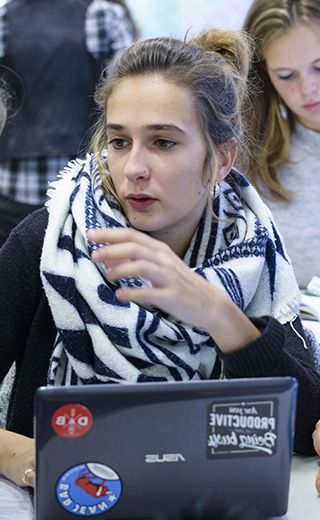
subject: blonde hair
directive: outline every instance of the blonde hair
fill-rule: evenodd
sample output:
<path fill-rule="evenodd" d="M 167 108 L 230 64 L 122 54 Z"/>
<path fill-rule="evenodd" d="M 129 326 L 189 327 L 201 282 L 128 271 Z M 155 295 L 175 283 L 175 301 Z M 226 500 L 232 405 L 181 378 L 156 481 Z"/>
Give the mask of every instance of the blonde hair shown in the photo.
<path fill-rule="evenodd" d="M 263 55 L 264 50 L 270 42 L 285 34 L 299 23 L 310 24 L 320 24 L 320 0 L 255 0 L 248 13 L 243 28 L 255 42 L 254 53 L 251 70 L 249 76 L 251 81 L 258 83 L 258 88 L 256 88 L 252 100 L 254 107 L 254 114 L 251 120 L 251 131 L 255 138 L 252 144 L 252 150 L 248 170 L 248 175 L 253 184 L 267 197 L 281 201 L 287 201 L 291 199 L 291 195 L 282 184 L 278 174 L 278 167 L 289 161 L 289 155 L 291 143 L 291 137 L 295 122 L 295 116 L 286 106 L 287 118 L 282 118 L 280 106 L 282 102 L 277 92 L 270 81 Z"/>
<path fill-rule="evenodd" d="M 121 52 L 112 60 L 107 69 L 106 76 L 98 86 L 95 97 L 100 113 L 91 144 L 92 151 L 96 154 L 100 171 L 106 189 L 116 195 L 104 156 L 107 142 L 106 136 L 107 102 L 113 91 L 123 79 L 157 73 L 166 80 L 184 88 L 191 93 L 201 124 L 207 147 L 207 157 L 206 164 L 210 169 L 213 184 L 218 165 L 218 146 L 232 139 L 242 143 L 244 132 L 243 101 L 247 92 L 246 84 L 250 58 L 250 48 L 247 37 L 233 31 L 211 29 L 188 42 L 172 38 L 155 38 L 137 42 Z"/>

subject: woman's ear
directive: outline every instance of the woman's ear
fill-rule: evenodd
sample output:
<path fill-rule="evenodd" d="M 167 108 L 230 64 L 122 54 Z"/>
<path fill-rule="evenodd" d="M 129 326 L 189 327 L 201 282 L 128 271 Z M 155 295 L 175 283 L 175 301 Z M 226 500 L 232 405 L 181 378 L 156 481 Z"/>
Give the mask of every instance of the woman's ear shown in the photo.
<path fill-rule="evenodd" d="M 233 166 L 236 159 L 238 148 L 238 144 L 236 138 L 231 138 L 231 139 L 222 144 L 218 146 L 220 160 L 219 171 L 217 181 L 221 181 L 228 175 L 230 171 Z"/>

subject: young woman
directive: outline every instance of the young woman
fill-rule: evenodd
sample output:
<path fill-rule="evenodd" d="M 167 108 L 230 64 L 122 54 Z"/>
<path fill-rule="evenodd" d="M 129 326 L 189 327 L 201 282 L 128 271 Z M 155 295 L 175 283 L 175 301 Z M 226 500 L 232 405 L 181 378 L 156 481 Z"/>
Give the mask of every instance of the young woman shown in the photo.
<path fill-rule="evenodd" d="M 307 348 L 298 314 L 300 294 L 293 272 L 268 209 L 243 175 L 233 168 L 238 146 L 242 147 L 242 110 L 249 63 L 247 41 L 235 32 L 209 31 L 189 44 L 169 37 L 138 42 L 121 53 L 110 65 L 95 97 L 102 113 L 93 139 L 93 153 L 83 160 L 70 163 L 50 191 L 49 207 L 34 213 L 15 229 L 0 252 L 0 381 L 15 360 L 17 373 L 7 412 L 6 430 L 0 431 L 0 471 L 19 485 L 34 484 L 32 425 L 32 402 L 35 389 L 44 384 L 56 385 L 188 380 L 226 377 L 295 376 L 300 382 L 297 415 L 295 449 L 313 454 L 312 431 L 320 412 L 320 377 L 315 368 L 311 350 Z"/>
<path fill-rule="evenodd" d="M 270 208 L 283 237 L 300 287 L 304 289 L 313 276 L 320 276 L 320 265 L 317 254 L 320 249 L 320 215 L 318 208 L 320 193 L 319 171 L 320 172 L 320 3 L 316 0 L 254 0 L 246 18 L 244 29 L 255 40 L 255 52 L 251 74 L 256 83 L 255 92 L 255 99 L 253 104 L 255 115 L 252 119 L 252 134 L 256 138 L 252 151 L 248 174 L 250 179 L 262 194 Z"/>

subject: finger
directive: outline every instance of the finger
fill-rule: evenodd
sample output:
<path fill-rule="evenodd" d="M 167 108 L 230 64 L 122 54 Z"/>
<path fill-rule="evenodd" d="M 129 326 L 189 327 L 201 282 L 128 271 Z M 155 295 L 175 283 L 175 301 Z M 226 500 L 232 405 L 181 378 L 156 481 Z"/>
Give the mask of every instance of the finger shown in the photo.
<path fill-rule="evenodd" d="M 319 435 L 319 431 L 317 430 L 315 430 L 312 435 L 314 446 L 314 447 L 318 453 L 318 449 L 317 448 L 320 443 Z"/>
<path fill-rule="evenodd" d="M 320 455 L 320 439 L 316 439 L 315 441 L 314 439 L 314 448 L 317 454 Z"/>
<path fill-rule="evenodd" d="M 111 244 L 125 242 L 130 242 L 132 241 L 144 245 L 154 247 L 160 244 L 160 242 L 146 234 L 131 228 L 103 228 L 101 229 L 92 229 L 88 231 L 87 236 L 89 240 L 98 243 L 109 243 Z"/>
<path fill-rule="evenodd" d="M 92 254 L 92 259 L 96 262 L 106 262 L 111 265 L 111 263 L 115 263 L 118 261 L 127 261 L 144 258 L 151 261 L 156 261 L 156 257 L 157 258 L 153 249 L 145 247 L 133 242 L 127 242 L 123 243 L 115 244 L 111 245 L 109 244 L 102 248 L 95 250 Z"/>
<path fill-rule="evenodd" d="M 312 435 L 314 446 L 315 451 L 320 455 L 320 421 L 317 421 L 315 429 Z"/>
<path fill-rule="evenodd" d="M 144 260 L 137 260 L 122 263 L 112 267 L 108 271 L 107 276 L 108 280 L 113 281 L 121 279 L 132 278 L 142 278 L 148 280 L 155 287 L 159 287 L 164 285 L 168 285 L 168 277 L 162 269 L 158 266 L 151 262 Z"/>
<path fill-rule="evenodd" d="M 316 488 L 317 490 L 320 495 L 320 472 L 319 470 L 316 478 L 316 484 L 315 482 Z"/>

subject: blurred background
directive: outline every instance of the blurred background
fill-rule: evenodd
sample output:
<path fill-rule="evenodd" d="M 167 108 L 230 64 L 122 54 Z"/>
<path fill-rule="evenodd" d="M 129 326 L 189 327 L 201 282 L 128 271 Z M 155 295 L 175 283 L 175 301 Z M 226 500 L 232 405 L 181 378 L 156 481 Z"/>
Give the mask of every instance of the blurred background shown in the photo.
<path fill-rule="evenodd" d="M 236 29 L 240 29 L 248 9 L 252 0 L 143 0 L 127 0 L 127 3 L 140 29 L 142 38 L 167 35 L 169 36 L 184 37 L 187 31 L 190 36 L 197 34 L 198 32 L 207 28 L 216 26 Z"/>

